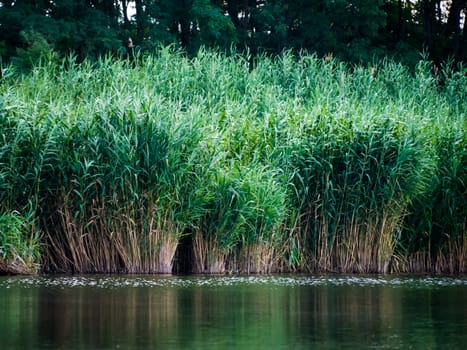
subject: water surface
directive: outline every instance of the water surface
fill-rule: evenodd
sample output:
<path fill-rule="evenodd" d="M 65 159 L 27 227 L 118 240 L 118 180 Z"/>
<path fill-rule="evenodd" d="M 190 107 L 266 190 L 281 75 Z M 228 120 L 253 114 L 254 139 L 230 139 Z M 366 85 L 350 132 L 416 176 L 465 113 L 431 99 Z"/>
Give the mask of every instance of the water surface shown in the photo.
<path fill-rule="evenodd" d="M 196 276 L 55 276 L 51 277 L 0 277 L 0 349 L 343 349 L 464 349 L 467 343 L 467 279 L 462 277 L 294 276 L 226 276 L 218 277 Z"/>

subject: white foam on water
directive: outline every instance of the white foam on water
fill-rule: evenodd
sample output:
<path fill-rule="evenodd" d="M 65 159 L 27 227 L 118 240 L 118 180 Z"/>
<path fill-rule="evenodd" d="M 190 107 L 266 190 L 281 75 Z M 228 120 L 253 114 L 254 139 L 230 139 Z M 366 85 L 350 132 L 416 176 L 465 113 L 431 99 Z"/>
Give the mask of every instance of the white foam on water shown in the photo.
<path fill-rule="evenodd" d="M 423 288 L 458 286 L 467 286 L 467 277 L 444 277 L 404 276 L 364 276 L 316 275 L 274 275 L 266 276 L 262 275 L 216 276 L 189 276 L 133 275 L 114 275 L 110 276 L 98 275 L 66 276 L 4 277 L 0 278 L 0 288 L 9 288 L 13 287 L 30 288 L 41 286 L 56 288 L 80 288 L 84 287 L 99 288 L 118 288 L 129 287 L 136 288 L 159 287 L 222 287 L 247 285 L 285 286 L 289 287 L 308 286 L 322 286 L 389 287 L 396 288 L 400 287 Z"/>

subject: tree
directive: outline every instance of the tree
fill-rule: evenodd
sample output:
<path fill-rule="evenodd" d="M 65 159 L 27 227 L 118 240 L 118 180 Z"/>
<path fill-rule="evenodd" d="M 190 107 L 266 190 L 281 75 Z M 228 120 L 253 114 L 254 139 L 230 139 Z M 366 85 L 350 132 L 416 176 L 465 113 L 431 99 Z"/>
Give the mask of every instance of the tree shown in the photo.
<path fill-rule="evenodd" d="M 111 9 L 108 2 L 89 1 L 81 0 L 64 0 L 55 2 L 30 0 L 23 0 L 10 3 L 2 2 L 0 9 L 0 22 L 2 28 L 8 28 L 8 30 L 2 30 L 0 34 L 0 40 L 6 43 L 8 57 L 14 56 L 18 48 L 25 48 L 33 43 L 22 40 L 21 33 L 26 32 L 36 32 L 50 44 L 57 51 L 63 53 L 71 51 L 83 58 L 89 56 L 97 56 L 106 52 L 116 50 L 121 44 L 118 34 L 118 29 L 115 25 L 116 20 L 110 15 L 115 13 L 115 9 Z"/>
<path fill-rule="evenodd" d="M 174 42 L 192 53 L 196 52 L 201 45 L 220 47 L 228 47 L 231 43 L 235 42 L 235 28 L 229 17 L 225 16 L 222 9 L 221 3 L 207 0 L 176 0 L 169 2 L 162 0 L 152 0 L 145 9 L 144 16 L 144 23 L 138 24 L 144 26 L 145 34 L 140 39 L 146 47 L 154 45 L 155 42 L 164 42 L 162 43 Z"/>
<path fill-rule="evenodd" d="M 272 18 L 279 18 L 276 29 L 271 31 L 281 41 L 290 47 L 297 49 L 306 49 L 323 55 L 331 51 L 347 59 L 354 59 L 367 58 L 369 52 L 372 48 L 379 30 L 385 24 L 385 14 L 382 8 L 383 1 L 365 0 L 337 0 L 333 1 L 325 0 L 311 1 L 301 0 L 284 0 L 280 1 L 271 1 L 267 4 L 275 5 Z M 279 8 L 282 8 L 281 19 L 277 14 Z"/>
<path fill-rule="evenodd" d="M 277 53 L 289 49 L 298 51 L 303 49 L 323 55 L 331 53 L 347 60 L 358 61 L 370 60 L 376 55 L 389 54 L 408 62 L 418 59 L 419 52 L 425 50 L 434 61 L 439 62 L 451 57 L 461 61 L 467 58 L 467 34 L 463 23 L 467 10 L 467 0 L 231 0 L 102 0 L 22 0 L 10 1 L 0 0 L 0 51 L 7 58 L 16 55 L 18 49 L 25 49 L 31 44 L 22 39 L 21 32 L 36 32 L 59 53 L 75 52 L 79 57 L 95 57 L 108 52 L 116 52 L 130 36 L 142 50 L 152 50 L 156 45 L 174 43 L 193 55 L 201 46 L 218 47 L 228 50 L 232 45 L 241 50 L 248 48 L 253 55 L 259 52 Z M 136 7 L 134 15 L 130 18 L 127 13 L 129 5 Z"/>

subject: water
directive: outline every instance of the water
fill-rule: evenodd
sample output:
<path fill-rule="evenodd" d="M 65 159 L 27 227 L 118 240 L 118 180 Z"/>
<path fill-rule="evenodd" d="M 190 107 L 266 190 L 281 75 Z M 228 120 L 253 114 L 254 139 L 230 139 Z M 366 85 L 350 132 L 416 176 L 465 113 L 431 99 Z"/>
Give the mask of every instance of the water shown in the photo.
<path fill-rule="evenodd" d="M 465 349 L 467 345 L 467 278 L 318 276 L 188 277 L 166 276 L 68 276 L 64 277 L 0 277 L 0 349 L 295 349 Z"/>

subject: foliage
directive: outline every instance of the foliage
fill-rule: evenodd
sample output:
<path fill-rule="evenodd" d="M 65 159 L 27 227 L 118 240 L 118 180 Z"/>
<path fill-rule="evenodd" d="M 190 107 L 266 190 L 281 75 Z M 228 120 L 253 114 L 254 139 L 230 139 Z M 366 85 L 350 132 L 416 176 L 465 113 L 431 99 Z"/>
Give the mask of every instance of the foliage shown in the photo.
<path fill-rule="evenodd" d="M 0 1 L 0 43 L 4 43 L 5 57 L 10 58 L 16 55 L 16 48 L 25 49 L 25 44 L 21 39 L 21 32 L 32 31 L 41 34 L 56 52 L 65 55 L 71 51 L 81 59 L 88 57 L 94 59 L 100 55 L 120 52 L 130 36 L 140 49 L 151 51 L 160 45 L 175 44 L 193 56 L 202 47 L 216 47 L 228 52 L 235 48 L 241 52 L 247 50 L 255 54 L 262 52 L 277 54 L 287 50 L 314 52 L 321 56 L 331 53 L 336 57 L 353 62 L 370 62 L 376 58 L 391 56 L 402 62 L 415 66 L 419 52 L 428 52 L 430 60 L 438 64 L 451 58 L 461 62 L 467 58 L 467 32 L 463 23 L 467 9 L 467 2 L 463 0 L 422 0 L 418 1 L 396 0 L 318 0 L 312 1 L 292 0 L 178 0 L 170 1 L 154 0 L 118 1 L 64 0 L 55 2 L 23 0 L 19 1 Z"/>
<path fill-rule="evenodd" d="M 40 256 L 39 250 L 38 235 L 29 233 L 32 227 L 28 222 L 26 218 L 23 217 L 16 212 L 0 215 L 0 273 L 35 273 Z"/>
<path fill-rule="evenodd" d="M 29 212 L 44 245 L 43 268 L 48 271 L 97 272 L 171 272 L 178 244 L 183 240 L 191 251 L 192 265 L 195 272 L 343 271 L 347 272 L 432 271 L 465 272 L 466 125 L 465 66 L 446 66 L 435 76 L 428 61 L 419 62 L 414 76 L 406 66 L 386 60 L 372 66 L 348 65 L 330 56 L 324 58 L 303 54 L 298 59 L 289 52 L 277 57 L 261 56 L 251 57 L 201 50 L 191 59 L 172 47 L 160 47 L 156 55 L 143 55 L 135 68 L 126 61 L 107 58 L 78 64 L 72 55 L 58 64 L 42 62 L 25 75 L 7 74 L 1 87 L 0 212 Z"/>
<path fill-rule="evenodd" d="M 17 56 L 13 60 L 14 65 L 22 70 L 30 70 L 33 66 L 39 64 L 40 60 L 45 60 L 53 62 L 56 58 L 56 55 L 53 51 L 52 47 L 40 33 L 29 30 L 25 30 L 20 33 L 21 38 L 27 44 L 26 48 L 17 48 Z"/>

